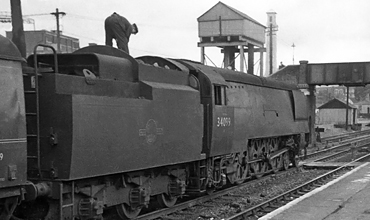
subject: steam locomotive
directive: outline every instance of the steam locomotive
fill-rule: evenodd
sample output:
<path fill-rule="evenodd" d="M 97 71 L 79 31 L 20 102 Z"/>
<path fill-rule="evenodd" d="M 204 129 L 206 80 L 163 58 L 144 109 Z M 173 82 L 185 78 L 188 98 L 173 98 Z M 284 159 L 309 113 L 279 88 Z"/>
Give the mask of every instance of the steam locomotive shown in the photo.
<path fill-rule="evenodd" d="M 247 180 L 296 165 L 297 149 L 307 141 L 309 129 L 306 97 L 295 86 L 240 72 L 207 66 L 192 61 L 148 56 L 134 58 L 122 51 L 111 47 L 101 46 L 86 47 L 69 54 L 57 54 L 51 46 L 51 54 L 34 54 L 24 60 L 13 43 L 1 35 L 0 40 L 0 122 L 0 219 L 9 219 L 13 216 L 23 219 L 99 219 L 112 212 L 122 219 L 136 218 L 144 207 L 150 207 L 154 204 L 171 208 L 181 196 L 211 192 L 228 184 L 239 184 Z M 50 47 L 45 44 L 37 47 Z"/>

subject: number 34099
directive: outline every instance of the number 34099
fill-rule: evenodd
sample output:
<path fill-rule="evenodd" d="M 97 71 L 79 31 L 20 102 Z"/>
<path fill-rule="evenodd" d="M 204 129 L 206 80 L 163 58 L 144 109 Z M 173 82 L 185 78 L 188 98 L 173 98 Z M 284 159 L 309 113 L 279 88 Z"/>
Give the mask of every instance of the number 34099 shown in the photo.
<path fill-rule="evenodd" d="M 224 127 L 231 126 L 231 118 L 229 117 L 217 117 L 217 127 Z"/>

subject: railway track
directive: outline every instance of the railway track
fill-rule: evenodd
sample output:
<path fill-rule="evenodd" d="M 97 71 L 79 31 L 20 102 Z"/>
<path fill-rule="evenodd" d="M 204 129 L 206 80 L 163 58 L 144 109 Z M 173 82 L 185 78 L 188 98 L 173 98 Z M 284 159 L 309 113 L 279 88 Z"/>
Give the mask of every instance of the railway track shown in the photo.
<path fill-rule="evenodd" d="M 220 209 L 233 209 L 237 212 L 243 207 L 236 202 L 233 202 L 241 199 L 247 202 L 249 206 L 255 204 L 259 202 L 255 197 L 250 198 L 249 195 L 243 194 L 239 194 L 239 189 L 244 188 L 250 188 L 259 187 L 260 185 L 264 185 L 265 181 L 275 182 L 276 179 L 289 179 L 289 176 L 294 176 L 301 171 L 296 168 L 292 168 L 286 171 L 282 171 L 273 175 L 265 176 L 259 179 L 251 180 L 243 184 L 235 186 L 229 188 L 214 192 L 213 194 L 187 200 L 170 208 L 158 210 L 156 211 L 141 215 L 137 219 L 141 220 L 146 219 L 176 220 L 192 219 L 211 219 L 218 216 L 217 214 L 213 216 L 208 214 L 202 214 L 202 209 L 212 209 L 216 207 L 220 207 Z M 266 194 L 262 196 L 267 197 L 270 195 Z M 327 171 L 320 171 L 321 174 Z M 264 198 L 260 198 L 258 199 L 264 200 Z M 317 174 L 313 175 L 317 177 Z"/>
<path fill-rule="evenodd" d="M 309 192 L 323 185 L 333 178 L 344 172 L 351 167 L 351 164 L 362 161 L 366 159 L 370 158 L 370 154 L 366 155 L 329 172 L 310 181 L 289 191 L 275 197 L 271 199 L 253 207 L 246 210 L 244 210 L 233 216 L 229 217 L 224 220 L 252 219 L 259 218 L 269 213 L 278 208 L 283 206 L 293 200 L 300 197 Z"/>
<path fill-rule="evenodd" d="M 343 140 L 340 141 L 336 143 L 332 142 L 331 144 L 326 144 L 326 147 L 322 150 L 321 150 L 305 155 L 298 156 L 300 160 L 307 160 L 312 158 L 316 158 L 322 155 L 323 155 L 337 151 L 340 151 L 344 149 L 356 148 L 361 147 L 365 145 L 370 143 L 370 138 L 369 133 L 370 135 L 370 130 L 365 130 L 367 131 L 366 133 L 362 132 L 361 135 L 357 133 L 356 132 L 355 137 L 351 136 L 347 136 L 347 139 Z"/>
<path fill-rule="evenodd" d="M 178 219 L 192 219 L 183 216 L 195 214 L 188 211 L 181 211 L 196 206 L 208 206 L 204 203 L 211 200 L 222 197 L 231 200 L 235 197 L 228 194 L 242 187 L 247 187 L 269 178 L 271 176 L 267 176 L 259 179 L 254 179 L 242 184 L 218 191 L 217 191 L 210 195 L 205 195 L 198 198 L 185 198 L 184 201 L 172 207 L 155 211 L 140 215 L 136 219 L 140 220 L 149 219 L 175 220 Z M 334 170 L 300 186 L 260 204 L 239 213 L 226 219 L 248 219 L 244 216 L 262 216 L 275 209 L 322 185 L 327 182 L 327 180 L 350 168 L 347 165 Z M 362 135 L 356 134 L 356 137 L 352 138 L 348 135 L 348 139 L 340 141 L 338 145 L 307 155 L 308 158 L 320 157 L 313 161 L 328 161 L 348 153 L 355 148 L 360 148 L 370 143 L 370 137 L 367 137 L 365 132 L 361 132 Z M 292 172 L 292 169 L 280 172 L 274 175 L 284 175 L 288 172 Z M 171 217 L 172 214 L 177 212 L 184 217 Z M 322 157 L 319 155 L 325 155 Z M 303 157 L 299 158 L 303 160 Z"/>
<path fill-rule="evenodd" d="M 368 130 L 356 131 L 358 132 L 347 133 L 335 135 L 330 136 L 321 138 L 321 142 L 323 143 L 338 142 L 344 141 L 344 140 L 360 136 L 370 135 L 370 129 L 366 129 Z"/>
<path fill-rule="evenodd" d="M 324 156 L 318 159 L 314 160 L 314 162 L 324 162 L 329 161 L 347 154 L 352 153 L 357 150 L 369 145 L 370 143 L 370 137 L 366 137 L 362 139 L 359 139 L 355 144 L 351 143 L 347 143 L 342 145 L 340 145 L 331 149 L 333 152 L 332 154 Z M 348 149 L 343 149 L 345 147 Z"/>
<path fill-rule="evenodd" d="M 198 205 L 204 205 L 204 203 L 210 200 L 224 196 L 242 187 L 245 187 L 249 185 L 258 184 L 258 182 L 262 182 L 271 177 L 267 176 L 261 178 L 252 180 L 245 183 L 227 188 L 219 191 L 215 191 L 215 192 L 209 195 L 205 195 L 201 197 L 192 199 L 190 199 L 174 206 L 170 208 L 163 209 L 145 214 L 141 215 L 136 219 L 138 220 L 159 219 L 166 220 L 170 220 L 177 219 L 167 216 L 167 215 Z M 282 171 L 274 175 L 278 176 L 281 175 L 286 175 L 287 172 L 292 172 L 292 170 L 297 168 L 295 168 L 286 171 Z M 234 196 L 230 196 L 231 198 Z M 185 215 L 187 214 L 185 211 Z"/>

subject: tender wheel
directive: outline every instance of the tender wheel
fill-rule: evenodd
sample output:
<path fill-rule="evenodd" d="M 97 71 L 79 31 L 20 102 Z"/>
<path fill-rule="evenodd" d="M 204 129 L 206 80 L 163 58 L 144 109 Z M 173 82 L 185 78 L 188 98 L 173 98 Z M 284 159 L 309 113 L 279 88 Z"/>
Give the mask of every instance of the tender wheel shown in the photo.
<path fill-rule="evenodd" d="M 0 218 L 3 219 L 11 219 L 11 217 L 18 203 L 18 197 L 12 197 L 14 198 L 9 198 L 5 199 L 4 204 L 0 204 Z"/>
<path fill-rule="evenodd" d="M 158 202 L 161 207 L 168 207 L 166 208 L 174 206 L 177 201 L 177 197 L 172 197 L 164 193 L 160 194 L 156 196 Z"/>
<path fill-rule="evenodd" d="M 290 162 L 289 156 L 287 152 L 282 155 L 283 157 L 283 162 L 282 160 L 283 164 L 283 168 L 284 170 L 288 170 Z"/>
<path fill-rule="evenodd" d="M 116 206 L 116 210 L 119 217 L 124 220 L 136 218 L 139 214 L 141 210 L 141 208 L 138 208 L 134 210 L 129 206 L 126 204 L 121 204 Z"/>

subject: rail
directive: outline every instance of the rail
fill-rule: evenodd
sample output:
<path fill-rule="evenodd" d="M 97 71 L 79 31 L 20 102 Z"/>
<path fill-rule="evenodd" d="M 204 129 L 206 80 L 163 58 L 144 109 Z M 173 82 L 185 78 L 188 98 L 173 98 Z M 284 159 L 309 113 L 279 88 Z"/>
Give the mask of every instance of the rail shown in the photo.
<path fill-rule="evenodd" d="M 308 154 L 299 156 L 300 161 L 301 160 L 305 160 L 316 157 L 322 155 L 326 153 L 331 153 L 329 152 L 340 150 L 344 148 L 350 147 L 352 143 L 356 143 L 359 145 L 365 143 L 369 143 L 370 141 L 370 136 L 366 136 L 364 137 L 357 137 L 350 139 L 348 139 L 335 146 L 331 147 L 328 147 L 328 145 L 325 149 Z"/>
<path fill-rule="evenodd" d="M 368 130 L 364 130 L 350 133 L 346 133 L 334 135 L 322 138 L 321 137 L 321 142 L 323 143 L 336 142 L 340 142 L 346 139 L 353 137 L 357 137 L 361 135 L 370 135 L 370 129 L 366 129 Z"/>
<path fill-rule="evenodd" d="M 264 176 L 266 177 L 262 177 L 259 179 L 255 179 L 239 185 L 234 186 L 218 191 L 213 192 L 212 194 L 203 196 L 198 198 L 192 198 L 187 201 L 184 201 L 172 207 L 159 210 L 141 215 L 136 218 L 138 220 L 143 220 L 156 219 L 161 218 L 162 220 L 164 215 L 165 216 L 187 208 L 192 207 L 196 205 L 202 204 L 207 201 L 223 196 L 232 192 L 241 187 L 256 183 L 261 182 L 268 178 L 271 178 L 268 176 Z M 288 172 L 292 171 L 287 170 L 289 171 L 282 171 L 274 175 L 283 175 L 287 172 Z"/>
<path fill-rule="evenodd" d="M 188 198 L 188 201 L 183 201 L 183 202 L 172 207 L 158 210 L 148 213 L 143 214 L 137 217 L 136 220 L 153 219 L 168 219 L 165 216 L 187 208 L 201 204 L 205 202 L 213 199 L 227 194 L 241 187 L 263 180 L 264 176 L 260 179 L 252 180 L 240 185 L 235 186 L 219 191 L 214 192 L 212 195 L 203 196 L 198 198 Z M 370 137 L 356 137 L 345 142 L 331 149 L 327 149 L 320 153 L 333 151 L 336 150 L 351 146 L 351 142 L 358 142 L 357 148 L 363 146 L 363 144 L 370 143 Z M 284 172 L 288 172 L 290 171 L 283 171 L 274 175 L 284 174 Z M 296 197 L 302 193 L 301 191 Z M 315 151 L 315 155 L 318 155 Z M 265 177 L 269 179 L 269 176 Z M 254 207 L 259 207 L 258 205 Z M 271 207 L 267 209 L 272 209 Z M 171 219 L 171 217 L 168 218 Z"/>
<path fill-rule="evenodd" d="M 364 156 L 346 164 L 336 169 L 318 177 L 304 184 L 277 196 L 267 201 L 248 209 L 244 210 L 239 213 L 225 219 L 226 220 L 237 220 L 246 219 L 250 216 L 256 216 L 261 217 L 272 211 L 301 196 L 311 191 L 315 188 L 317 188 L 325 184 L 327 179 L 331 178 L 336 175 L 352 166 L 350 165 L 360 161 L 361 161 L 370 157 L 370 153 Z"/>

